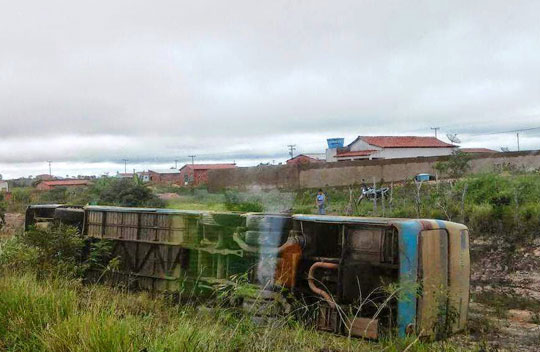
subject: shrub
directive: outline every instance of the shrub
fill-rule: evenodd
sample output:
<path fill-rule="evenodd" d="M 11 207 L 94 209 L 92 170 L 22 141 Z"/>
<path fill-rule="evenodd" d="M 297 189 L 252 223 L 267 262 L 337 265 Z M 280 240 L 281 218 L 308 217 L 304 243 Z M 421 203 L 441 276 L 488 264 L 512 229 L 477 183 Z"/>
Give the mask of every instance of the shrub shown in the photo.
<path fill-rule="evenodd" d="M 152 193 L 151 189 L 144 185 L 136 182 L 132 179 L 103 178 L 97 181 L 90 190 L 90 197 L 92 201 L 101 204 L 134 207 L 139 206 L 160 207 L 164 206 L 164 202 Z"/>
<path fill-rule="evenodd" d="M 540 237 L 540 204 L 536 203 L 528 203 L 519 209 L 518 219 L 519 223 L 518 226 L 518 230 L 521 236 L 527 238 L 533 238 Z"/>
<path fill-rule="evenodd" d="M 16 236 L 0 242 L 0 269 L 11 272 L 27 269 L 33 270 L 37 266 L 38 250 L 25 244 L 22 240 L 20 236 Z"/>
<path fill-rule="evenodd" d="M 225 194 L 225 206 L 227 210 L 231 211 L 254 212 L 260 212 L 264 211 L 264 207 L 257 199 L 253 199 L 247 200 L 243 199 L 238 192 L 232 191 L 226 191 Z"/>
<path fill-rule="evenodd" d="M 22 188 L 23 187 L 12 188 L 11 194 L 11 198 L 8 204 L 8 210 L 11 212 L 22 212 L 32 201 L 32 189 L 28 187 Z"/>
<path fill-rule="evenodd" d="M 56 187 L 48 191 L 40 193 L 39 202 L 42 203 L 67 203 L 67 188 L 65 187 Z"/>
<path fill-rule="evenodd" d="M 487 202 L 483 204 L 475 204 L 468 207 L 466 211 L 467 215 L 467 222 L 468 226 L 472 232 L 478 233 L 482 233 L 493 234 L 497 232 L 498 228 L 498 219 L 494 215 L 493 206 Z"/>
<path fill-rule="evenodd" d="M 6 240 L 0 243 L 0 270 L 27 272 L 36 273 L 39 277 L 60 275 L 70 277 L 82 277 L 90 270 L 99 271 L 108 270 L 115 258 L 112 258 L 112 241 L 106 240 L 92 241 L 92 239 L 83 239 L 76 227 L 59 224 L 45 228 L 33 227 L 23 233 Z"/>
<path fill-rule="evenodd" d="M 51 226 L 47 228 L 32 228 L 24 232 L 20 237 L 21 242 L 28 247 L 33 249 L 37 255 L 35 259 L 35 269 L 40 275 L 50 273 L 58 272 L 63 274 L 72 275 L 78 274 L 81 269 L 82 253 L 84 246 L 84 242 L 77 228 L 60 224 L 55 226 Z"/>

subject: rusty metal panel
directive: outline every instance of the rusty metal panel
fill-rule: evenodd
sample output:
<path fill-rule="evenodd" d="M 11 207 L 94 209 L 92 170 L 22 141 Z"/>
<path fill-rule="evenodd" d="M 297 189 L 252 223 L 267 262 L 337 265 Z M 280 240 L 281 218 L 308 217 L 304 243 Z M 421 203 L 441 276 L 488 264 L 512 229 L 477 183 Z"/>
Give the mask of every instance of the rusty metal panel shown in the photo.
<path fill-rule="evenodd" d="M 347 329 L 346 333 L 350 331 L 351 336 L 362 337 L 372 339 L 377 339 L 379 334 L 379 323 L 378 319 L 374 319 L 357 317 L 353 319 L 351 324 L 347 324 Z"/>
<path fill-rule="evenodd" d="M 377 263 L 380 262 L 381 254 L 381 241 L 385 231 L 385 228 L 353 228 L 348 231 L 348 241 L 349 249 L 351 252 L 351 259 Z"/>
<path fill-rule="evenodd" d="M 422 336 L 433 336 L 438 324 L 446 325 L 447 296 L 448 278 L 448 232 L 442 228 L 435 230 L 425 230 L 421 232 L 420 237 L 419 275 L 422 293 L 418 300 L 417 333 Z"/>
<path fill-rule="evenodd" d="M 470 273 L 469 240 L 469 234 L 467 229 L 464 229 L 462 225 L 453 224 L 454 226 L 447 226 L 450 235 L 449 240 L 449 301 L 450 305 L 449 310 L 449 323 L 452 324 L 451 331 L 456 331 L 464 329 L 467 321 L 469 297 Z"/>

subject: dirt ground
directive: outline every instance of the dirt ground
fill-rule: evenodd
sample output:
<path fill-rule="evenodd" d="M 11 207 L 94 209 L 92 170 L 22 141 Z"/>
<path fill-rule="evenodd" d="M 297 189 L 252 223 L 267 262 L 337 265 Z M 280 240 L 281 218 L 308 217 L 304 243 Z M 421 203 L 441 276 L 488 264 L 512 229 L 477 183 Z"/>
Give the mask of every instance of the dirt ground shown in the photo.
<path fill-rule="evenodd" d="M 486 351 L 540 351 L 540 242 L 533 243 L 530 247 L 517 249 L 506 247 L 499 247 L 483 242 L 473 242 L 471 249 L 472 262 L 471 279 L 471 298 L 469 321 L 469 338 L 484 345 Z"/>
<path fill-rule="evenodd" d="M 22 230 L 24 223 L 24 215 L 16 213 L 6 213 L 5 217 L 6 221 L 6 225 L 0 230 L 0 238 L 5 237 L 9 237 L 13 235 L 18 231 Z"/>

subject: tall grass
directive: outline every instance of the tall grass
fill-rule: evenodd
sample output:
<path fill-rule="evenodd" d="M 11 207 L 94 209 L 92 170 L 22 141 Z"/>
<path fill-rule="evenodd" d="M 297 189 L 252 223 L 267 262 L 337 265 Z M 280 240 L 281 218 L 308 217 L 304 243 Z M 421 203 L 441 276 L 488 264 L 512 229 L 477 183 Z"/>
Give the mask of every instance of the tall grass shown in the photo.
<path fill-rule="evenodd" d="M 131 293 L 105 286 L 85 285 L 78 281 L 53 278 L 37 281 L 34 275 L 26 274 L 17 275 L 4 273 L 0 280 L 0 350 L 14 351 L 218 351 L 402 351 L 410 345 L 409 351 L 457 351 L 466 350 L 450 343 L 424 344 L 413 339 L 383 341 L 378 343 L 332 335 L 315 331 L 293 322 L 286 321 L 260 328 L 252 324 L 249 316 L 229 309 L 202 310 L 192 306 L 181 306 L 172 304 L 162 297 L 152 297 L 146 293 Z"/>

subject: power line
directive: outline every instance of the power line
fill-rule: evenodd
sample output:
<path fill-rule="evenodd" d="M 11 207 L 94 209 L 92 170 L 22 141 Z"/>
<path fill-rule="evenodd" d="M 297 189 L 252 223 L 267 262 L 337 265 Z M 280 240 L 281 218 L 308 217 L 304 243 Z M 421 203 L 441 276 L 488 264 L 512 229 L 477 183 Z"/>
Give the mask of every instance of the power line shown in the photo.
<path fill-rule="evenodd" d="M 189 159 L 190 157 L 192 161 L 192 165 L 194 165 L 194 158 L 197 156 L 195 155 L 188 155 Z"/>
<path fill-rule="evenodd" d="M 505 133 L 516 133 L 533 130 L 540 129 L 540 125 L 539 127 L 526 128 L 522 129 L 518 129 L 505 131 L 495 132 L 483 134 L 483 135 L 504 134 Z M 481 135 L 482 135 L 482 134 L 478 134 Z"/>
<path fill-rule="evenodd" d="M 535 127 L 518 129 L 503 131 L 489 133 L 479 134 L 473 134 L 469 136 L 473 136 L 490 135 L 504 134 L 511 133 L 515 133 L 516 135 L 517 151 L 520 151 L 520 132 L 522 132 L 540 129 L 540 125 L 539 127 Z"/>

